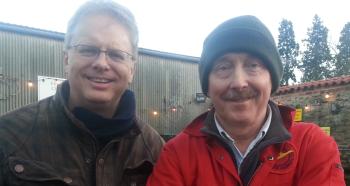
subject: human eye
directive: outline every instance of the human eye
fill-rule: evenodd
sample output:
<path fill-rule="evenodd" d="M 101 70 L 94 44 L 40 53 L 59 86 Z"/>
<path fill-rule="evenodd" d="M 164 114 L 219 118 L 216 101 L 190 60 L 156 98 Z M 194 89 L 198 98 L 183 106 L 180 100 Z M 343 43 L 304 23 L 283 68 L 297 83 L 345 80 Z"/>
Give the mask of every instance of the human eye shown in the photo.
<path fill-rule="evenodd" d="M 218 72 L 222 71 L 225 71 L 230 69 L 231 67 L 232 66 L 228 63 L 223 62 L 225 63 L 220 63 L 214 66 L 214 71 L 220 71 Z"/>
<path fill-rule="evenodd" d="M 223 78 L 227 77 L 232 73 L 232 69 L 233 67 L 231 63 L 227 62 L 222 62 L 220 63 L 219 63 L 213 67 L 213 73 L 216 74 L 217 77 Z"/>
<path fill-rule="evenodd" d="M 97 47 L 84 45 L 81 45 L 77 46 L 78 53 L 83 56 L 88 57 L 93 57 L 97 55 L 98 55 L 99 51 L 99 49 Z"/>
<path fill-rule="evenodd" d="M 248 71 L 253 72 L 257 72 L 262 70 L 263 68 L 264 70 L 264 65 L 258 61 L 256 60 L 251 60 L 253 61 L 248 61 L 245 66 L 246 69 L 248 69 Z"/>
<path fill-rule="evenodd" d="M 247 66 L 250 68 L 255 69 L 260 67 L 260 64 L 256 63 L 251 63 Z"/>
<path fill-rule="evenodd" d="M 109 50 L 108 53 L 109 58 L 113 61 L 116 62 L 121 62 L 125 61 L 126 58 L 125 54 L 120 51 L 116 50 Z"/>

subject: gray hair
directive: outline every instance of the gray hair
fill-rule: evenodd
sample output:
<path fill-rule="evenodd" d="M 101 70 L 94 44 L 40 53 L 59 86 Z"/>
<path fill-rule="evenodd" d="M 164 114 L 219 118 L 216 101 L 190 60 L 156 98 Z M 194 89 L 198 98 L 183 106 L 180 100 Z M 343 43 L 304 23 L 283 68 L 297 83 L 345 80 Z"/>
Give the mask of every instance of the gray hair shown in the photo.
<path fill-rule="evenodd" d="M 116 19 L 120 23 L 129 31 L 131 44 L 132 45 L 133 55 L 136 58 L 138 51 L 138 42 L 139 38 L 138 34 L 138 30 L 134 16 L 130 10 L 123 6 L 117 3 L 110 0 L 90 0 L 84 4 L 80 6 L 80 7 L 75 13 L 68 23 L 67 31 L 65 36 L 64 45 L 65 49 L 68 49 L 70 47 L 72 38 L 73 38 L 73 33 L 75 29 L 81 20 L 86 17 L 93 14 L 106 14 Z"/>

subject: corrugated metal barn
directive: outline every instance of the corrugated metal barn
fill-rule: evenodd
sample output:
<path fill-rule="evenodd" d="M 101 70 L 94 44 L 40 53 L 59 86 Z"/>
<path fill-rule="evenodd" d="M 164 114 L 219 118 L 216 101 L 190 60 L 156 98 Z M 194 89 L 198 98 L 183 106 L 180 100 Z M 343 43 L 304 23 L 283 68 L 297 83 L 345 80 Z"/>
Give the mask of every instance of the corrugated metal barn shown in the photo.
<path fill-rule="evenodd" d="M 187 56 L 145 49 L 140 48 L 138 61 L 136 65 L 136 73 L 131 87 L 134 91 L 136 95 L 138 115 L 145 121 L 154 127 L 163 135 L 173 135 L 177 133 L 191 120 L 197 115 L 205 111 L 208 107 L 208 103 L 198 103 L 195 98 L 197 93 L 201 92 L 198 75 L 198 58 Z M 36 102 L 38 98 L 38 90 L 36 84 L 38 76 L 45 76 L 61 78 L 65 78 L 65 74 L 63 60 L 63 44 L 64 34 L 60 33 L 26 27 L 4 23 L 0 23 L 0 115 L 24 105 Z M 27 85 L 32 82 L 32 86 Z"/>

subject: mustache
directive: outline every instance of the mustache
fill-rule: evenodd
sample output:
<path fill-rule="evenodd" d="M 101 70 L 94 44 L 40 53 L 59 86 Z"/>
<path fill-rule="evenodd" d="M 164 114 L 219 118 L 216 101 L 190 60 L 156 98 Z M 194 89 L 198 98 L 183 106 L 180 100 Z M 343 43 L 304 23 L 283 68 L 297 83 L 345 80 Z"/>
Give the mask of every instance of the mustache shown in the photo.
<path fill-rule="evenodd" d="M 258 93 L 252 89 L 250 88 L 246 88 L 248 89 L 239 90 L 231 89 L 225 93 L 225 94 L 221 96 L 222 99 L 226 101 L 237 101 L 249 99 L 254 97 L 258 96 Z"/>

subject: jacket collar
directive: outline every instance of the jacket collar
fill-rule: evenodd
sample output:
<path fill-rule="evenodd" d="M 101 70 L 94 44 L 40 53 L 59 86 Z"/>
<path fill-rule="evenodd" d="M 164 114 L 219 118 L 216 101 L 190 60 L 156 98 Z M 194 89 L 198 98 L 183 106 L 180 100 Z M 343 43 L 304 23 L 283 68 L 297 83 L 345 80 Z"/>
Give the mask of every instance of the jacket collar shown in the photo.
<path fill-rule="evenodd" d="M 281 142 L 290 138 L 291 136 L 288 130 L 291 126 L 293 122 L 294 114 L 293 109 L 285 106 L 278 106 L 274 103 L 272 101 L 268 101 L 271 108 L 272 113 L 271 124 L 269 129 L 265 137 L 266 140 L 263 141 L 266 141 L 271 140 L 275 142 Z"/>

